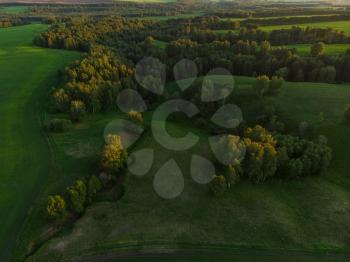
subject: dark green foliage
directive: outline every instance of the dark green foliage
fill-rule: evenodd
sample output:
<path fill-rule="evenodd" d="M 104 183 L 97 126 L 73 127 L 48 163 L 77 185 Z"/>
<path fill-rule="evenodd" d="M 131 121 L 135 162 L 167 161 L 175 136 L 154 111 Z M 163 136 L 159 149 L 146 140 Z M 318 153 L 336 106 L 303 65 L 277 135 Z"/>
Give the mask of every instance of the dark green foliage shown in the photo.
<path fill-rule="evenodd" d="M 87 188 L 86 183 L 82 180 L 77 180 L 74 184 L 73 186 L 68 187 L 66 191 L 67 193 L 68 202 L 70 210 L 78 214 L 82 214 L 84 212 L 86 203 L 87 203 Z"/>
<path fill-rule="evenodd" d="M 100 179 L 95 176 L 91 176 L 88 182 L 87 200 L 87 203 L 92 203 L 93 200 L 97 194 L 102 188 L 102 184 L 100 180 Z"/>
<path fill-rule="evenodd" d="M 51 119 L 48 124 L 48 129 L 52 132 L 60 133 L 68 131 L 71 127 L 72 123 L 70 120 L 65 119 L 53 118 L 55 119 Z"/>
<path fill-rule="evenodd" d="M 326 137 L 320 136 L 316 142 L 311 141 L 289 135 L 275 135 L 278 142 L 277 145 L 280 148 L 279 153 L 279 169 L 278 173 L 283 176 L 290 177 L 295 177 L 313 175 L 317 175 L 323 172 L 329 165 L 332 158 L 332 151 L 330 147 L 328 147 Z"/>
<path fill-rule="evenodd" d="M 311 46 L 310 53 L 311 56 L 316 57 L 323 55 L 325 51 L 325 44 L 321 42 L 314 44 Z"/>
<path fill-rule="evenodd" d="M 227 189 L 227 184 L 226 180 L 224 176 L 220 175 L 221 176 L 215 176 L 211 182 L 210 185 L 210 189 L 211 193 L 215 196 L 221 196 L 224 194 Z"/>

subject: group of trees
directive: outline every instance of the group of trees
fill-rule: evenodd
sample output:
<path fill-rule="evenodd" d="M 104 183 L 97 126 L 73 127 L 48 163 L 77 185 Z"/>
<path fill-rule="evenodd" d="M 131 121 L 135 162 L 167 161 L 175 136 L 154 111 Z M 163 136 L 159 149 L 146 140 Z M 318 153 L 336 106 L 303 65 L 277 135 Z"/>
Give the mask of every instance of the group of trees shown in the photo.
<path fill-rule="evenodd" d="M 273 48 L 268 41 L 263 41 L 259 44 L 254 41 L 245 41 L 241 40 L 233 44 L 227 41 L 215 41 L 211 43 L 200 44 L 194 41 L 186 39 L 179 39 L 168 44 L 166 48 L 166 59 L 169 69 L 184 57 L 195 61 L 199 69 L 199 74 L 205 74 L 212 69 L 218 67 L 223 67 L 227 69 L 234 75 L 243 75 L 252 76 L 257 75 L 278 76 L 288 81 L 307 82 L 321 82 L 332 83 L 337 82 L 341 83 L 350 81 L 350 77 L 347 73 L 350 65 L 350 52 L 336 56 L 329 56 L 324 54 L 325 46 L 323 43 L 315 43 L 310 50 L 310 56 L 305 57 L 301 57 L 296 54 L 296 51 L 285 47 Z"/>
<path fill-rule="evenodd" d="M 81 59 L 74 62 L 67 68 L 63 72 L 64 85 L 55 89 L 52 94 L 52 98 L 53 110 L 59 112 L 66 112 L 71 114 L 72 120 L 77 121 L 83 116 L 85 112 L 95 112 L 112 110 L 116 108 L 116 98 L 119 91 L 123 88 L 134 87 L 133 76 L 134 72 L 133 68 L 121 62 L 121 60 L 117 59 L 113 53 L 102 47 L 95 47 Z"/>
<path fill-rule="evenodd" d="M 282 88 L 284 80 L 282 78 L 275 76 L 274 76 L 270 79 L 268 76 L 264 75 L 262 76 L 258 76 L 254 85 L 254 90 L 257 96 L 261 97 L 265 95 L 266 94 L 275 94 Z"/>
<path fill-rule="evenodd" d="M 54 195 L 48 197 L 47 208 L 46 207 L 47 214 L 50 219 L 56 219 L 64 216 L 67 211 L 71 212 L 77 215 L 81 215 L 84 211 L 87 206 L 92 203 L 97 194 L 102 188 L 102 184 L 98 177 L 92 176 L 88 179 L 80 179 L 75 181 L 74 184 L 68 187 L 64 195 Z"/>
<path fill-rule="evenodd" d="M 0 15 L 0 28 L 2 28 L 14 26 L 18 26 L 22 25 L 29 24 L 29 21 L 26 20 L 18 17 L 7 16 L 1 17 Z"/>
<path fill-rule="evenodd" d="M 226 139 L 227 144 L 224 149 L 228 152 L 233 151 L 229 155 L 237 158 L 236 162 L 231 163 L 224 168 L 223 175 L 219 175 L 214 178 L 210 185 L 211 192 L 215 195 L 221 195 L 233 184 L 237 183 L 241 178 L 245 178 L 255 183 L 261 183 L 272 177 L 276 177 L 288 179 L 320 174 L 327 169 L 332 158 L 332 151 L 327 144 L 327 139 L 321 135 L 315 142 L 297 136 L 287 135 L 279 133 L 272 134 L 266 129 L 259 125 L 254 127 L 245 129 L 242 139 Z M 245 148 L 244 155 L 241 161 L 238 161 L 237 153 L 237 148 L 242 148 L 242 140 Z"/>
<path fill-rule="evenodd" d="M 46 210 L 48 218 L 53 219 L 59 218 L 65 215 L 67 211 L 68 211 L 76 215 L 80 215 L 85 211 L 86 207 L 92 203 L 98 192 L 102 190 L 103 187 L 107 185 L 109 181 L 106 183 L 105 179 L 102 175 L 98 177 L 94 175 L 86 179 L 78 179 L 71 186 L 67 187 L 66 192 L 62 195 L 53 195 L 48 197 L 48 200 Z M 125 167 L 127 159 L 127 151 L 123 148 L 121 138 L 119 135 L 108 135 L 106 139 L 107 142 L 102 150 L 101 157 L 101 167 L 104 173 L 101 173 L 115 178 L 119 171 Z"/>

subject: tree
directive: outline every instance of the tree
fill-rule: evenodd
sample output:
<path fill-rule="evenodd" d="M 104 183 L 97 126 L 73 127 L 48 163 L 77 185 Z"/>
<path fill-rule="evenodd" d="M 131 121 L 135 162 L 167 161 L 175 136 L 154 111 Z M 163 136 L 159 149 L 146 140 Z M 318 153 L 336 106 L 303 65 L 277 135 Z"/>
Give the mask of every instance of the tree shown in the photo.
<path fill-rule="evenodd" d="M 268 92 L 269 87 L 270 83 L 270 80 L 268 76 L 264 75 L 262 76 L 258 76 L 254 85 L 254 89 L 257 96 L 262 97 L 263 97 L 266 92 Z"/>
<path fill-rule="evenodd" d="M 126 162 L 127 158 L 127 154 L 122 145 L 121 138 L 119 135 L 113 135 L 111 134 L 107 136 L 107 143 L 104 147 L 102 151 L 102 156 L 101 163 L 103 168 L 108 172 L 114 174 L 118 172 L 121 168 L 123 168 Z"/>
<path fill-rule="evenodd" d="M 47 208 L 46 208 L 48 216 L 51 218 L 57 218 L 64 213 L 66 206 L 65 200 L 59 195 L 55 195 L 53 196 L 49 196 L 48 199 Z"/>
<path fill-rule="evenodd" d="M 69 205 L 71 210 L 78 214 L 82 214 L 84 211 L 87 198 L 87 188 L 85 182 L 82 180 L 77 180 L 74 184 L 73 186 L 67 188 L 67 193 L 69 201 Z"/>
<path fill-rule="evenodd" d="M 91 203 L 97 194 L 102 188 L 102 184 L 100 180 L 100 179 L 95 176 L 91 176 L 88 183 L 87 201 L 89 203 Z"/>
<path fill-rule="evenodd" d="M 349 123 L 350 123 L 350 104 L 346 105 L 344 112 L 344 117 L 346 122 Z"/>
<path fill-rule="evenodd" d="M 316 57 L 323 55 L 325 51 L 325 44 L 323 42 L 320 42 L 316 43 L 311 46 L 310 53 L 311 56 Z"/>
<path fill-rule="evenodd" d="M 216 196 L 220 196 L 224 194 L 227 188 L 227 185 L 226 180 L 224 176 L 220 175 L 221 176 L 215 176 L 211 182 L 210 185 L 210 189 L 213 195 Z"/>
<path fill-rule="evenodd" d="M 142 125 L 144 120 L 143 121 L 143 116 L 141 112 L 136 111 L 132 110 L 133 111 L 128 112 L 128 116 L 130 120 L 131 120 L 137 124 Z"/>
<path fill-rule="evenodd" d="M 71 117 L 73 121 L 79 122 L 84 115 L 85 115 L 86 111 L 85 105 L 82 101 L 78 100 L 73 100 L 75 101 L 71 101 L 70 112 Z"/>
<path fill-rule="evenodd" d="M 244 171 L 248 178 L 256 183 L 264 182 L 268 177 L 272 177 L 276 173 L 277 167 L 277 151 L 275 147 L 277 142 L 269 132 L 261 126 L 258 125 L 253 128 L 247 128 L 244 135 L 244 141 L 246 148 L 246 156 L 243 163 Z"/>

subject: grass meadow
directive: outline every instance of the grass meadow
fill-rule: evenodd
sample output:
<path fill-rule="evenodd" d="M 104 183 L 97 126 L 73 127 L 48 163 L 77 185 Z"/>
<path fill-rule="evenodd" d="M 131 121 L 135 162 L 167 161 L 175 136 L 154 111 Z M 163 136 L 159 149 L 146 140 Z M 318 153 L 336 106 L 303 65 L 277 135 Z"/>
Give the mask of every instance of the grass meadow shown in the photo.
<path fill-rule="evenodd" d="M 207 143 L 208 134 L 196 128 L 189 122 L 167 122 L 167 129 L 173 136 L 180 137 L 190 131 L 200 136 L 200 142 L 193 148 L 185 152 L 168 151 L 155 141 L 150 131 L 145 132 L 134 149 L 152 148 L 155 152 L 155 161 L 149 173 L 142 177 L 136 177 L 127 173 L 126 192 L 123 198 L 117 202 L 101 199 L 89 208 L 84 216 L 71 228 L 43 245 L 29 261 L 45 261 L 49 258 L 67 261 L 93 256 L 104 255 L 115 252 L 119 254 L 128 253 L 181 252 L 193 252 L 204 249 L 208 252 L 240 250 L 272 250 L 313 252 L 317 253 L 349 251 L 350 231 L 350 177 L 348 171 L 350 167 L 350 158 L 347 151 L 350 146 L 350 126 L 343 123 L 343 110 L 346 104 L 350 102 L 350 86 L 312 83 L 286 83 L 284 88 L 278 96 L 264 98 L 266 102 L 274 102 L 279 110 L 282 120 L 287 123 L 290 130 L 296 130 L 300 122 L 307 121 L 312 124 L 315 135 L 326 135 L 333 150 L 334 159 L 327 173 L 321 176 L 304 178 L 290 181 L 274 179 L 263 184 L 256 185 L 243 181 L 221 198 L 215 198 L 210 195 L 206 186 L 196 184 L 191 178 L 189 172 L 190 159 L 193 154 L 198 154 L 214 160 Z M 86 150 L 86 148 L 99 148 L 103 142 L 102 136 L 105 125 L 110 121 L 117 118 L 117 113 L 106 117 L 90 116 L 84 124 L 67 133 L 54 136 L 55 146 L 65 160 L 71 159 L 79 163 L 98 161 L 98 151 Z M 160 199 L 153 189 L 153 175 L 169 158 L 174 158 L 180 166 L 185 176 L 185 188 L 180 197 L 174 200 Z M 253 78 L 237 77 L 234 102 L 241 107 L 245 120 L 251 123 L 255 120 L 257 107 L 262 101 L 255 97 L 251 89 Z M 150 121 L 152 111 L 145 114 L 146 125 Z M 334 255 L 331 261 L 343 261 Z M 319 116 L 322 111 L 325 120 L 320 121 Z M 175 84 L 169 84 L 168 89 L 173 90 Z M 74 151 L 78 155 L 73 155 L 71 148 L 81 149 Z M 91 152 L 90 156 L 84 156 L 84 152 Z M 196 256 L 192 261 L 199 261 L 200 257 Z M 314 261 L 306 258 L 299 261 Z M 278 255 L 275 261 L 281 261 Z M 253 259 L 251 251 L 249 259 Z"/>
<path fill-rule="evenodd" d="M 43 108 L 41 107 L 43 96 L 55 82 L 58 69 L 62 68 L 71 60 L 78 57 L 78 53 L 54 50 L 50 50 L 34 47 L 32 43 L 33 36 L 40 31 L 46 30 L 47 26 L 38 24 L 0 29 L 0 113 L 1 117 L 0 148 L 0 222 L 0 261 L 9 261 L 10 254 L 13 250 L 16 239 L 35 199 L 46 184 L 50 171 L 52 161 L 46 139 L 40 124 L 40 120 Z"/>

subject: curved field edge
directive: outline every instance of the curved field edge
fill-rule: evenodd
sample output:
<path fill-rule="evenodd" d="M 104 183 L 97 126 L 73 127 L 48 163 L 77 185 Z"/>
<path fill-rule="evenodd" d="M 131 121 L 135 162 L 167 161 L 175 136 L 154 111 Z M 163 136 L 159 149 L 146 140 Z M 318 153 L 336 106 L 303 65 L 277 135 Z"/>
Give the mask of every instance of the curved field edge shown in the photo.
<path fill-rule="evenodd" d="M 45 186 L 51 167 L 51 154 L 41 125 L 41 121 L 45 96 L 51 86 L 57 82 L 57 70 L 63 68 L 70 61 L 78 57 L 78 53 L 39 48 L 32 46 L 32 40 L 35 34 L 47 29 L 47 25 L 37 24 L 0 29 L 0 83 L 0 97 L 1 129 L 0 138 L 1 142 L 0 157 L 1 164 L 0 175 L 0 220 L 2 221 L 0 229 L 0 261 L 10 261 L 19 235 L 25 222 L 29 220 L 36 199 L 40 194 Z"/>
<path fill-rule="evenodd" d="M 333 150 L 334 158 L 328 172 L 320 176 L 291 180 L 274 179 L 258 186 L 243 181 L 221 198 L 214 198 L 208 192 L 207 187 L 194 183 L 189 174 L 190 159 L 193 154 L 201 154 L 208 158 L 212 158 L 207 144 L 208 134 L 186 123 L 167 122 L 168 131 L 175 136 L 181 136 L 190 131 L 197 134 L 202 140 L 197 146 L 186 152 L 174 152 L 166 150 L 155 141 L 149 131 L 145 133 L 134 149 L 152 148 L 156 153 L 156 159 L 150 172 L 143 177 L 136 177 L 129 174 L 125 183 L 126 193 L 122 199 L 116 202 L 97 202 L 87 210 L 84 216 L 76 222 L 73 227 L 47 242 L 27 261 L 45 261 L 47 257 L 70 261 L 80 256 L 111 253 L 127 243 L 133 243 L 141 254 L 144 250 L 143 243 L 173 243 L 173 252 L 182 243 L 197 245 L 196 243 L 237 248 L 256 248 L 266 250 L 294 250 L 320 252 L 350 252 L 350 178 L 348 172 L 350 165 L 350 158 L 346 151 L 350 144 L 350 127 L 343 122 L 343 109 L 350 100 L 350 87 L 346 85 L 336 85 L 312 83 L 286 83 L 284 88 L 277 96 L 264 98 L 266 102 L 273 102 L 277 107 L 283 120 L 291 130 L 297 130 L 299 122 L 308 121 L 313 125 L 315 135 L 326 135 Z M 60 151 L 67 157 L 71 154 L 71 148 L 96 148 L 103 143 L 103 130 L 108 122 L 119 117 L 118 113 L 105 116 L 98 115 L 89 117 L 84 125 L 65 134 L 55 136 L 54 138 Z M 179 198 L 174 200 L 164 200 L 159 198 L 153 189 L 153 175 L 170 157 L 175 159 L 185 175 L 185 190 Z M 247 77 L 236 77 L 235 95 L 232 101 L 242 108 L 245 121 L 252 122 L 256 117 L 255 113 L 260 102 L 253 94 L 251 87 L 254 79 Z M 89 159 L 80 154 L 73 157 L 79 162 Z M 152 111 L 145 114 L 146 123 L 151 119 Z M 98 150 L 89 158 L 98 161 Z M 325 119 L 320 123 L 319 118 L 321 112 Z M 174 84 L 169 84 L 167 88 L 173 88 Z"/>

